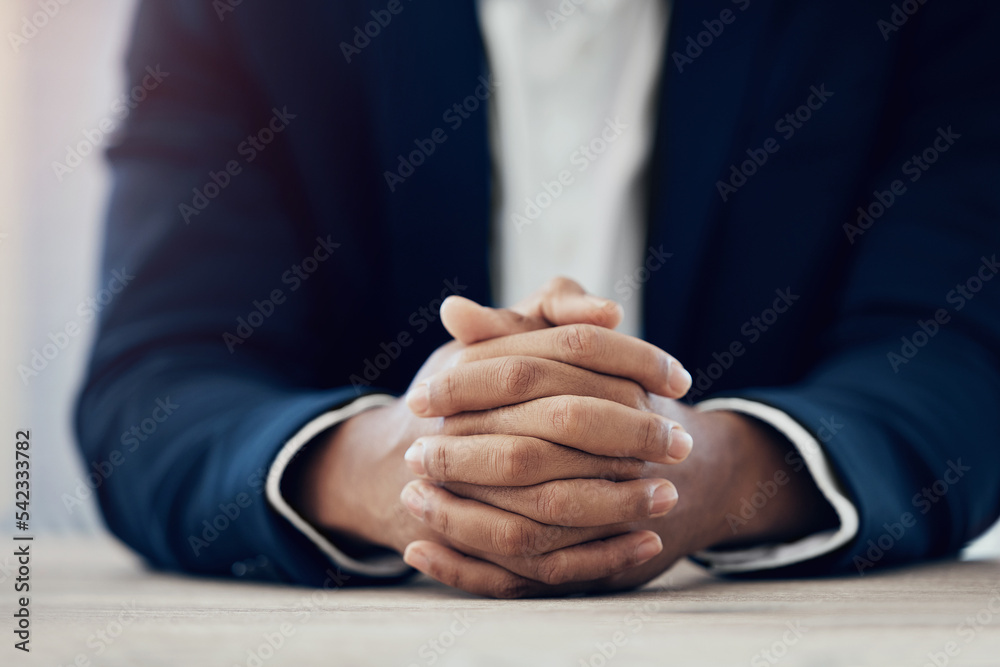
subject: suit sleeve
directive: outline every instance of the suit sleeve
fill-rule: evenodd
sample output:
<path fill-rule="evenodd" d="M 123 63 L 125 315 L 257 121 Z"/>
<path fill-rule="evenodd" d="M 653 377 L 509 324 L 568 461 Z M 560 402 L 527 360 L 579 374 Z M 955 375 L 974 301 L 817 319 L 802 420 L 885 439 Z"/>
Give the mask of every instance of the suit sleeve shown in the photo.
<path fill-rule="evenodd" d="M 289 154 L 288 129 L 305 110 L 285 107 L 261 94 L 236 57 L 240 50 L 231 27 L 240 17 L 218 18 L 209 2 L 141 2 L 128 62 L 130 87 L 139 84 L 151 66 L 164 78 L 129 115 L 109 153 L 113 179 L 102 271 L 130 276 L 129 284 L 101 309 L 98 335 L 76 413 L 76 430 L 85 461 L 115 463 L 96 491 L 108 528 L 157 567 L 216 575 L 245 570 L 243 562 L 268 563 L 255 576 L 314 585 L 364 582 L 362 574 L 340 577 L 323 552 L 269 505 L 264 491 L 268 472 L 283 445 L 315 417 L 353 401 L 370 390 L 326 385 L 330 377 L 348 378 L 349 354 L 330 351 L 352 349 L 337 321 L 351 319 L 350 287 L 335 295 L 329 286 L 352 269 L 336 235 L 317 234 L 294 191 L 279 184 L 294 182 L 296 164 Z M 316 304 L 337 303 L 337 318 L 324 313 Z"/>
<path fill-rule="evenodd" d="M 841 300 L 830 304 L 833 323 L 825 340 L 823 358 L 806 378 L 794 386 L 749 389 L 728 394 L 776 407 L 802 425 L 839 424 L 836 433 L 824 434 L 824 450 L 859 513 L 857 536 L 837 552 L 778 571 L 785 573 L 866 573 L 887 565 L 952 555 L 994 523 L 1000 511 L 1000 263 L 1000 123 L 1000 80 L 994 75 L 1000 63 L 993 36 L 1000 23 L 995 4 L 969 2 L 942 6 L 927 3 L 893 39 L 903 40 L 881 144 L 871 148 L 881 166 L 858 198 L 868 217 L 855 210 L 843 228 L 853 258 Z M 893 200 L 887 195 L 898 180 Z"/>
<path fill-rule="evenodd" d="M 352 557 L 339 548 L 334 540 L 304 518 L 286 498 L 288 485 L 294 483 L 294 474 L 288 480 L 289 465 L 298 455 L 309 448 L 324 433 L 361 412 L 391 403 L 392 396 L 372 393 L 338 409 L 318 416 L 303 427 L 283 446 L 269 469 L 266 484 L 266 493 L 269 504 L 315 545 L 337 567 L 350 574 L 360 574 L 370 578 L 398 578 L 413 571 L 398 553 L 385 551 L 362 558 Z"/>
<path fill-rule="evenodd" d="M 719 398 L 698 403 L 697 410 L 706 412 L 723 410 L 743 414 L 768 425 L 779 435 L 784 437 L 791 447 L 785 459 L 793 474 L 808 474 L 835 514 L 839 524 L 836 529 L 822 530 L 785 543 L 757 544 L 748 548 L 721 550 L 706 550 L 692 555 L 693 559 L 717 574 L 733 574 L 768 570 L 811 560 L 837 550 L 855 538 L 858 526 L 857 509 L 844 492 L 819 441 L 791 417 L 773 407 L 737 398 Z M 729 513 L 726 518 L 734 534 L 753 517 L 757 508 L 768 501 L 768 494 L 782 492 L 776 481 L 771 480 L 773 491 L 766 484 L 762 484 L 759 492 L 743 500 L 738 514 Z"/>

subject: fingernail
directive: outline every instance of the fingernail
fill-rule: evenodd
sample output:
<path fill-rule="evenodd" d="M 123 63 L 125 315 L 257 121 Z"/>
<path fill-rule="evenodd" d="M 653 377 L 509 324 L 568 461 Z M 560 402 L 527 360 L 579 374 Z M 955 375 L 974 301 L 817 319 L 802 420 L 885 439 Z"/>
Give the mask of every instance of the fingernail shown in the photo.
<path fill-rule="evenodd" d="M 693 380 L 691 374 L 677 362 L 671 364 L 669 383 L 670 390 L 680 396 L 684 395 L 690 390 Z"/>
<path fill-rule="evenodd" d="M 419 416 L 428 412 L 429 408 L 429 390 L 427 380 L 419 384 L 408 393 L 406 400 L 407 405 L 413 413 Z"/>
<path fill-rule="evenodd" d="M 415 549 L 406 549 L 403 558 L 405 563 L 418 570 L 425 572 L 429 566 L 429 561 L 423 553 Z"/>
<path fill-rule="evenodd" d="M 587 296 L 585 299 L 588 304 L 608 317 L 614 318 L 616 316 L 621 316 L 623 313 L 622 307 L 615 301 L 593 296 Z"/>
<path fill-rule="evenodd" d="M 666 514 L 674 505 L 678 497 L 677 490 L 672 484 L 666 483 L 654 489 L 651 499 L 650 506 L 650 516 L 654 517 Z"/>
<path fill-rule="evenodd" d="M 669 431 L 667 452 L 669 456 L 677 461 L 683 461 L 690 453 L 693 447 L 693 440 L 687 432 L 678 427 L 674 427 Z"/>
<path fill-rule="evenodd" d="M 650 536 L 649 538 L 640 543 L 637 547 L 635 552 L 636 564 L 640 564 L 649 560 L 661 552 L 662 547 L 662 543 L 658 537 Z"/>
<path fill-rule="evenodd" d="M 425 501 L 419 489 L 419 485 L 413 484 L 409 484 L 403 488 L 400 498 L 409 511 L 419 518 L 422 518 L 424 513 Z"/>
<path fill-rule="evenodd" d="M 426 476 L 426 470 L 423 463 L 424 445 L 422 441 L 417 440 L 405 452 L 404 458 L 412 471 L 416 474 L 422 476 Z"/>

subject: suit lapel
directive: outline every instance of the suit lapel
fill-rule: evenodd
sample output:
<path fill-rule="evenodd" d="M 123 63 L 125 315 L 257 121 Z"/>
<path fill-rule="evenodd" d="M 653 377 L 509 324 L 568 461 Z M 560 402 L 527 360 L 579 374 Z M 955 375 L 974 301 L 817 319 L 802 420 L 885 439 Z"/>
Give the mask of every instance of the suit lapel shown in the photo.
<path fill-rule="evenodd" d="M 382 276 L 400 308 L 397 319 L 436 298 L 450 285 L 457 284 L 462 295 L 482 302 L 489 301 L 488 262 L 491 169 L 487 126 L 488 101 L 482 99 L 488 72 L 475 3 L 457 3 L 444 10 L 434 4 L 404 3 L 405 9 L 376 41 L 371 81 L 380 82 L 372 88 L 373 127 L 379 128 L 377 158 L 388 228 L 384 246 L 388 256 Z M 384 172 L 393 172 L 404 180 L 388 182 Z"/>
<path fill-rule="evenodd" d="M 659 123 L 650 186 L 649 244 L 675 254 L 662 270 L 653 273 L 645 291 L 646 338 L 672 351 L 686 350 L 699 310 L 699 298 L 711 233 L 718 227 L 724 206 L 715 185 L 739 153 L 755 100 L 748 94 L 754 77 L 765 74 L 756 56 L 764 38 L 771 0 L 752 0 L 743 12 L 735 1 L 696 2 L 688 0 L 675 0 L 661 86 Z M 735 17 L 708 46 L 692 47 L 689 38 L 697 45 L 700 33 L 710 34 L 704 21 L 714 21 L 727 8 Z"/>

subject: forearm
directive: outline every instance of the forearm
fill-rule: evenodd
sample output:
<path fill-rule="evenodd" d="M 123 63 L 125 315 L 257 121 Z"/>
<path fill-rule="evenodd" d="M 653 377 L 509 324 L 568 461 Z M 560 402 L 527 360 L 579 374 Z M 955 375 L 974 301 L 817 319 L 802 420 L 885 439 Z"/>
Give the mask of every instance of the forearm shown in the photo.
<path fill-rule="evenodd" d="M 309 543 L 269 507 L 264 493 L 268 470 L 282 444 L 306 421 L 343 401 L 337 390 L 292 392 L 277 388 L 252 373 L 235 374 L 229 368 L 184 363 L 161 356 L 136 363 L 126 370 L 91 380 L 81 398 L 77 423 L 80 443 L 87 460 L 107 464 L 98 490 L 102 509 L 111 530 L 156 566 L 227 576 L 235 559 L 263 553 L 275 566 L 268 574 L 302 583 L 321 582 L 328 563 Z M 132 437 L 134 425 L 139 428 L 139 436 Z"/>

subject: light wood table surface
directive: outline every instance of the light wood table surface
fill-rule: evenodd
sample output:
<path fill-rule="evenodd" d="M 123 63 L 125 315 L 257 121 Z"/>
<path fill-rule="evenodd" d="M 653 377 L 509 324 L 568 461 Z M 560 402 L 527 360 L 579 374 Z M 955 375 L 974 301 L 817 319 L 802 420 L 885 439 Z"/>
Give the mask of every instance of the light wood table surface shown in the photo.
<path fill-rule="evenodd" d="M 642 591 L 612 596 L 553 600 L 498 601 L 475 598 L 423 579 L 395 588 L 320 590 L 166 575 L 146 570 L 132 554 L 110 539 L 74 540 L 42 536 L 32 544 L 32 651 L 29 656 L 13 649 L 11 611 L 14 599 L 10 574 L 3 574 L 4 645 L 0 650 L 0 665 L 98 665 L 102 667 L 188 666 L 255 667 L 328 665 L 451 666 L 538 665 L 542 666 L 671 665 L 805 665 L 821 667 L 921 665 L 1000 666 L 1000 561 L 946 562 L 880 574 L 821 580 L 744 582 L 712 578 L 687 562 L 679 565 Z"/>

